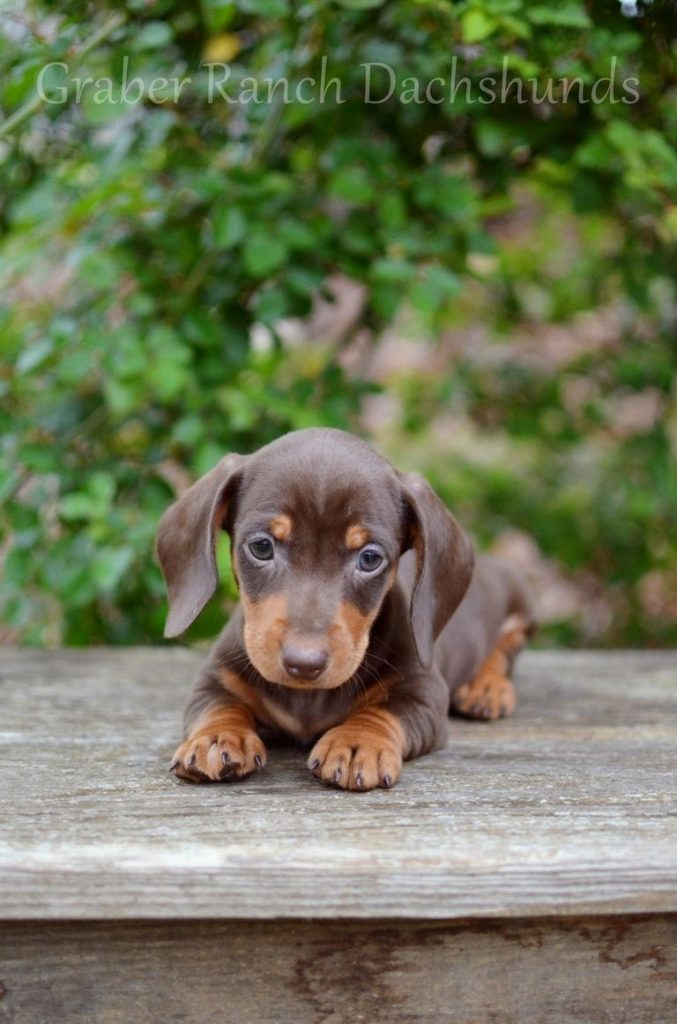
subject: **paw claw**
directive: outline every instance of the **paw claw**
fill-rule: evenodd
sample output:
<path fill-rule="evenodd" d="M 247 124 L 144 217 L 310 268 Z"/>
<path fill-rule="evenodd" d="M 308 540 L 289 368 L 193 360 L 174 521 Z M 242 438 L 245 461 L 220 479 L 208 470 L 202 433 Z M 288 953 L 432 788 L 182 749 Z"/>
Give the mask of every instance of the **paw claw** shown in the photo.
<path fill-rule="evenodd" d="M 385 728 L 382 733 L 374 728 L 372 719 L 365 725 L 347 722 L 331 729 L 323 735 L 310 752 L 308 766 L 315 777 L 326 784 L 348 790 L 364 792 L 380 787 L 391 788 L 398 780 L 402 765 L 402 753 L 395 738 L 391 737 Z"/>
<path fill-rule="evenodd" d="M 252 730 L 225 729 L 217 734 L 210 733 L 196 734 L 185 741 L 175 752 L 170 768 L 179 778 L 194 782 L 230 782 L 242 779 L 263 768 L 266 758 L 266 750 L 256 732 Z"/>

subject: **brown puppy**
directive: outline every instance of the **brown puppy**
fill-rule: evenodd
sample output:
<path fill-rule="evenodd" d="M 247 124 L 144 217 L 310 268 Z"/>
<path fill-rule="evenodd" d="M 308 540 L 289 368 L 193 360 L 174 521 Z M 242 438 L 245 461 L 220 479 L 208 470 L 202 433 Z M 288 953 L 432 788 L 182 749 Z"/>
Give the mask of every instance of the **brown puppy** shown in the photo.
<path fill-rule="evenodd" d="M 230 532 L 233 567 L 242 598 L 197 680 L 185 716 L 185 742 L 177 749 L 171 767 L 178 777 L 194 781 L 236 781 L 262 768 L 267 759 L 263 738 L 280 732 L 310 743 L 309 768 L 320 780 L 351 790 L 390 787 L 398 780 L 403 762 L 446 744 L 449 708 L 474 719 L 493 719 L 513 713 L 516 697 L 509 677 L 512 660 L 535 624 L 523 587 L 508 566 L 484 557 L 475 562 L 468 538 L 424 479 L 414 474 L 401 474 L 363 441 L 335 429 L 310 429 L 287 434 L 250 456 L 229 455 L 193 486 L 163 515 L 156 549 L 168 587 L 170 609 L 165 634 L 174 637 L 189 627 L 216 589 L 215 535 L 220 528 Z"/>

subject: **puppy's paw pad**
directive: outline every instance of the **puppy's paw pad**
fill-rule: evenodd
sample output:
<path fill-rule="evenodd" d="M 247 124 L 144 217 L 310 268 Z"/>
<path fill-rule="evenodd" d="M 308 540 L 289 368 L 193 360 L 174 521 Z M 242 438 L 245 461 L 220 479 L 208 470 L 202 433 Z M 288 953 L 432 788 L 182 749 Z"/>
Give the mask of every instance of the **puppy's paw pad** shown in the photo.
<path fill-rule="evenodd" d="M 391 788 L 399 778 L 402 766 L 402 756 L 397 748 L 384 739 L 357 733 L 349 727 L 339 726 L 328 731 L 314 746 L 309 757 L 308 766 L 315 777 L 330 785 L 354 791 L 364 791 L 376 788 Z"/>
<path fill-rule="evenodd" d="M 237 781 L 262 769 L 268 759 L 265 747 L 256 733 L 252 730 L 245 732 L 232 731 L 204 734 L 187 740 L 179 746 L 172 759 L 170 769 L 178 778 L 195 782 L 210 782 Z"/>
<path fill-rule="evenodd" d="M 458 688 L 451 696 L 451 710 L 461 716 L 477 720 L 494 720 L 512 715 L 516 706 L 516 694 L 513 684 L 507 677 L 491 672 L 485 672 L 477 676 L 473 681 Z"/>

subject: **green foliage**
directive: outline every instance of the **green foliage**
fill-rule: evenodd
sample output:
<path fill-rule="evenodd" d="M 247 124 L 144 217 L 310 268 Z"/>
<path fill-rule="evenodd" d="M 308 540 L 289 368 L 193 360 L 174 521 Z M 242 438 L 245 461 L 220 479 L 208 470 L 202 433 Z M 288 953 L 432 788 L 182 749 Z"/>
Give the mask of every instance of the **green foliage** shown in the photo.
<path fill-rule="evenodd" d="M 544 552 L 572 569 L 586 569 L 627 594 L 621 641 L 658 642 L 674 635 L 639 609 L 636 587 L 652 566 L 668 568 L 675 551 L 669 468 L 675 444 L 667 414 L 646 433 L 620 435 L 606 422 L 609 396 L 655 389 L 668 401 L 672 386 L 668 270 L 677 221 L 669 199 L 677 183 L 677 161 L 668 141 L 669 3 L 655 2 L 640 19 L 625 19 L 615 1 L 534 5 L 520 0 L 306 0 L 204 0 L 199 4 L 130 1 L 111 10 L 87 3 L 23 6 L 0 42 L 0 105 L 5 117 L 31 103 L 44 65 L 61 61 L 42 80 L 49 97 L 0 142 L 0 278 L 7 301 L 0 311 L 0 501 L 0 550 L 5 554 L 0 596 L 7 636 L 35 644 L 154 641 L 162 634 L 163 586 L 151 552 L 156 521 L 175 493 L 182 466 L 194 477 L 211 467 L 224 451 L 250 449 L 289 429 L 323 423 L 359 430 L 361 398 L 375 385 L 342 367 L 336 345 L 285 343 L 282 324 L 307 316 L 330 275 L 343 274 L 367 286 L 363 323 L 375 335 L 403 318 L 423 338 L 438 339 L 467 316 L 484 323 L 491 347 L 526 325 L 567 323 L 582 312 L 617 301 L 627 310 L 617 346 L 567 364 L 566 373 L 596 381 L 588 408 L 571 413 L 555 374 L 503 360 L 499 369 L 462 357 L 435 376 L 385 383 L 402 401 L 401 453 L 426 438 L 430 419 L 453 408 L 481 428 L 503 433 L 518 466 L 526 449 L 532 477 L 501 463 L 429 465 L 440 491 L 465 508 L 479 536 L 487 541 L 510 521 L 535 535 Z M 517 244 L 501 230 L 526 193 L 563 216 L 540 224 Z M 229 99 L 256 91 L 256 101 L 229 102 L 212 87 L 224 76 L 202 60 L 229 64 Z M 503 75 L 512 80 L 505 102 L 482 102 L 481 83 L 490 78 L 500 93 Z M 589 464 L 576 461 L 587 439 L 605 437 L 608 442 Z M 563 230 L 577 233 L 575 262 L 559 261 Z M 214 632 L 220 613 L 211 607 L 194 635 Z M 595 82 L 612 76 L 616 93 L 602 85 L 590 100 Z M 76 77 L 92 79 L 77 97 Z M 178 96 L 171 82 L 188 80 Z M 454 74 L 456 101 L 447 101 Z"/>

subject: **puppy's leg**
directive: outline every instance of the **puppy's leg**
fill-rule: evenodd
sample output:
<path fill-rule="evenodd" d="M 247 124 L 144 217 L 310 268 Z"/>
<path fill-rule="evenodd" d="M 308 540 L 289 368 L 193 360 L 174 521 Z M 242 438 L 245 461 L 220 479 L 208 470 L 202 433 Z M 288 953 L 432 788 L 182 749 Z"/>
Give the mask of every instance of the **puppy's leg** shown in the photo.
<path fill-rule="evenodd" d="M 265 747 L 257 733 L 254 715 L 246 705 L 227 692 L 216 677 L 207 669 L 197 682 L 186 712 L 185 721 L 185 740 L 174 754 L 170 768 L 177 777 L 194 782 L 206 782 L 237 781 L 259 770 L 265 765 L 267 756 Z"/>
<path fill-rule="evenodd" d="M 513 615 L 506 620 L 501 629 L 496 646 L 482 664 L 472 681 L 457 688 L 451 695 L 450 709 L 460 716 L 481 720 L 492 720 L 513 715 L 516 705 L 516 692 L 510 677 L 515 657 L 525 645 L 531 628 L 521 616 Z"/>
<path fill-rule="evenodd" d="M 401 692 L 405 687 L 399 687 L 390 694 L 385 690 L 385 699 L 355 711 L 341 725 L 331 728 L 317 742 L 309 754 L 308 765 L 313 774 L 323 782 L 345 789 L 360 791 L 378 788 L 390 788 L 399 780 L 403 762 L 444 746 L 448 736 L 447 715 L 448 691 L 440 675 L 432 675 L 406 684 L 406 692 Z"/>

